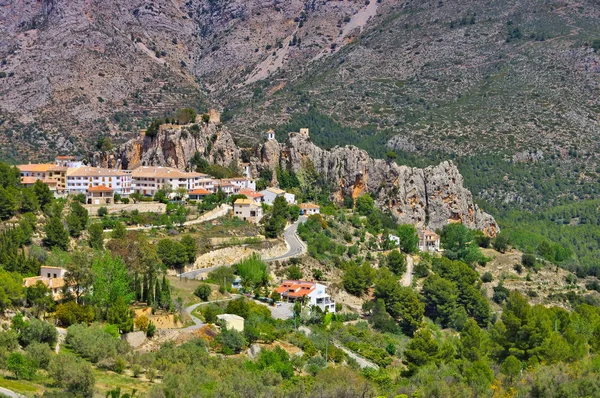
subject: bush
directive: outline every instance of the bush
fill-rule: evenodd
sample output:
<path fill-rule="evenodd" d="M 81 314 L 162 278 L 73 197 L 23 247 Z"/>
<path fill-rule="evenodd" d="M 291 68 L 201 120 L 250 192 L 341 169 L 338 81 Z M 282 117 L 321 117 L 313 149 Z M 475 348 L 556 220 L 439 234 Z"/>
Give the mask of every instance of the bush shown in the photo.
<path fill-rule="evenodd" d="M 127 349 L 126 343 L 98 326 L 94 325 L 87 327 L 83 325 L 73 325 L 68 328 L 67 332 L 66 341 L 73 351 L 78 354 L 94 363 L 107 358 L 115 358 L 119 354 L 124 353 Z"/>
<path fill-rule="evenodd" d="M 154 335 L 156 331 L 156 327 L 154 323 L 153 322 L 149 322 L 148 327 L 146 332 L 146 336 L 151 339 Z"/>
<path fill-rule="evenodd" d="M 55 316 L 61 326 L 66 327 L 79 323 L 90 324 L 94 319 L 94 312 L 92 306 L 80 305 L 72 301 L 57 305 Z"/>
<path fill-rule="evenodd" d="M 301 280 L 303 276 L 302 271 L 298 266 L 294 265 L 291 265 L 286 271 L 287 277 L 292 280 Z"/>
<path fill-rule="evenodd" d="M 34 362 L 28 357 L 18 352 L 12 352 L 8 357 L 6 361 L 6 369 L 13 373 L 17 379 L 25 379 L 29 380 L 33 378 L 37 370 Z"/>
<path fill-rule="evenodd" d="M 25 347 L 35 342 L 43 343 L 47 344 L 50 348 L 54 348 L 57 340 L 57 331 L 55 327 L 48 322 L 44 322 L 34 318 L 30 321 L 26 322 L 20 333 L 19 340 L 20 344 Z"/>
<path fill-rule="evenodd" d="M 492 281 L 493 279 L 493 277 L 491 273 L 489 272 L 487 272 L 483 274 L 481 278 L 484 283 L 488 283 Z"/>
<path fill-rule="evenodd" d="M 221 350 L 224 354 L 228 355 L 236 353 L 239 353 L 246 344 L 246 341 L 243 335 L 237 331 L 232 329 L 226 329 L 217 337 L 216 341 L 221 344 Z"/>
<path fill-rule="evenodd" d="M 99 217 L 103 217 L 107 215 L 108 214 L 108 210 L 107 207 L 103 207 L 105 206 L 98 208 L 97 213 L 97 214 Z"/>
<path fill-rule="evenodd" d="M 137 329 L 142 331 L 147 332 L 149 324 L 149 320 L 147 316 L 146 315 L 142 315 L 138 317 L 137 317 L 134 322 L 135 326 Z"/>
<path fill-rule="evenodd" d="M 522 256 L 521 261 L 522 265 L 527 268 L 531 268 L 535 266 L 536 262 L 536 258 L 535 255 L 531 254 L 524 253 Z"/>
<path fill-rule="evenodd" d="M 203 301 L 208 301 L 209 298 L 212 292 L 211 286 L 205 283 L 202 283 L 195 289 L 194 294 L 198 297 Z"/>
<path fill-rule="evenodd" d="M 52 351 L 47 344 L 43 343 L 34 342 L 28 346 L 25 350 L 28 358 L 34 363 L 37 368 L 46 369 L 48 368 L 52 355 Z"/>
<path fill-rule="evenodd" d="M 48 373 L 54 380 L 58 386 L 62 388 L 67 392 L 75 396 L 86 397 L 92 397 L 94 393 L 95 378 L 92 368 L 89 363 L 71 354 L 59 354 L 53 358 L 50 364 Z"/>

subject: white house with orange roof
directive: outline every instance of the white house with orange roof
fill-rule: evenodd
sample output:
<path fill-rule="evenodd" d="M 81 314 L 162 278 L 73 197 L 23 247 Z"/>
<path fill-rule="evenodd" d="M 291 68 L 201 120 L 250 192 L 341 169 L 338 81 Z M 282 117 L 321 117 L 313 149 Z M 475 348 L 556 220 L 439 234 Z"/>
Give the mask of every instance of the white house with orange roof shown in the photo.
<path fill-rule="evenodd" d="M 300 300 L 307 306 L 316 306 L 323 310 L 331 313 L 335 313 L 335 303 L 326 291 L 327 287 L 325 285 L 315 282 L 296 280 L 285 280 L 275 291 L 280 294 L 283 300 L 289 302 L 294 302 Z"/>
<path fill-rule="evenodd" d="M 420 251 L 429 252 L 440 251 L 440 236 L 436 233 L 430 230 L 423 229 L 418 232 L 419 242 L 418 246 Z"/>
<path fill-rule="evenodd" d="M 28 164 L 18 165 L 17 167 L 20 171 L 22 177 L 32 177 L 38 180 L 45 180 L 50 169 L 56 166 L 56 165 L 52 163 L 46 164 Z"/>
<path fill-rule="evenodd" d="M 233 215 L 238 218 L 242 220 L 247 221 L 254 223 L 259 223 L 263 216 L 263 211 L 262 206 L 251 199 L 247 199 L 237 198 L 233 205 Z"/>
<path fill-rule="evenodd" d="M 303 203 L 299 205 L 299 206 L 301 210 L 301 214 L 306 215 L 320 214 L 320 206 L 316 204 L 312 203 Z"/>
<path fill-rule="evenodd" d="M 65 284 L 66 269 L 58 267 L 46 266 L 42 266 L 40 269 L 40 276 L 25 278 L 23 280 L 23 286 L 28 287 L 32 286 L 39 282 L 40 282 L 46 286 L 51 290 L 54 300 L 58 300 L 62 298 L 62 290 Z"/>
<path fill-rule="evenodd" d="M 196 189 L 188 191 L 188 199 L 191 200 L 201 200 L 212 193 L 213 192 L 206 190 L 208 189 L 200 188 L 196 188 Z"/>
<path fill-rule="evenodd" d="M 99 205 L 112 204 L 114 200 L 114 189 L 108 187 L 103 185 L 97 186 L 89 187 L 86 192 L 86 203 L 89 204 Z"/>
<path fill-rule="evenodd" d="M 264 195 L 251 189 L 243 188 L 245 189 L 241 189 L 238 193 L 245 196 L 249 199 L 251 199 L 258 203 L 260 203 L 263 201 Z"/>

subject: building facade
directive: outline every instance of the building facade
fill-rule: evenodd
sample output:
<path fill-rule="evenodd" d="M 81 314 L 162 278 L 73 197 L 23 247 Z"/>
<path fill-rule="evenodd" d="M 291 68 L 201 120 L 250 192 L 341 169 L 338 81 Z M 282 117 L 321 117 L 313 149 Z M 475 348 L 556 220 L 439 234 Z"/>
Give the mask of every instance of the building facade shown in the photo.
<path fill-rule="evenodd" d="M 66 173 L 66 189 L 70 194 L 87 193 L 89 188 L 104 186 L 113 190 L 121 196 L 129 196 L 133 191 L 132 177 L 130 172 L 120 170 L 91 167 L 86 166 L 73 169 L 69 168 Z"/>
<path fill-rule="evenodd" d="M 234 202 L 233 207 L 233 212 L 234 216 L 240 219 L 254 223 L 259 223 L 263 216 L 263 210 L 261 205 L 256 203 L 251 199 L 243 199 L 239 198 Z"/>
<path fill-rule="evenodd" d="M 335 302 L 326 291 L 327 287 L 321 283 L 295 280 L 285 280 L 275 291 L 280 294 L 283 300 L 289 302 L 294 302 L 300 300 L 307 306 L 317 306 L 323 311 L 335 313 Z"/>
<path fill-rule="evenodd" d="M 200 187 L 200 180 L 206 180 L 208 176 L 205 174 L 181 171 L 177 169 L 168 167 L 148 166 L 140 166 L 132 171 L 133 191 L 145 196 L 154 196 L 158 190 L 175 191 L 182 188 L 186 191 L 190 191 Z"/>

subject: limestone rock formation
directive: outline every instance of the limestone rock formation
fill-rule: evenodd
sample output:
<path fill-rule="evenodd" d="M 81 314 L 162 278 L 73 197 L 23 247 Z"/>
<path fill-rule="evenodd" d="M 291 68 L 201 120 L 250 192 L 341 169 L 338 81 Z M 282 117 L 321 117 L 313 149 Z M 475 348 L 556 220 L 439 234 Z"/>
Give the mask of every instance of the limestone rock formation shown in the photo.
<path fill-rule="evenodd" d="M 389 210 L 400 223 L 414 224 L 418 227 L 440 228 L 450 222 L 461 222 L 469 228 L 478 229 L 491 236 L 495 236 L 499 229 L 493 217 L 481 210 L 473 201 L 471 192 L 464 187 L 462 175 L 451 161 L 422 169 L 404 166 L 381 159 L 374 159 L 365 151 L 353 146 L 336 147 L 326 151 L 312 143 L 307 128 L 295 133 L 290 133 L 286 143 L 280 143 L 272 139 L 255 148 L 254 157 L 250 160 L 252 174 L 257 177 L 262 169 L 273 170 L 273 184 L 277 184 L 275 169 L 280 168 L 297 172 L 309 162 L 313 164 L 316 171 L 324 176 L 336 189 L 332 196 L 339 201 L 347 194 L 355 198 L 365 193 L 371 193 L 380 209 Z M 109 167 L 133 168 L 139 165 L 153 165 L 185 168 L 196 151 L 210 162 L 225 166 L 240 163 L 240 151 L 229 132 L 218 123 L 209 122 L 208 124 L 182 126 L 162 125 L 155 138 L 141 137 L 132 140 L 108 154 L 95 154 L 94 163 Z"/>
<path fill-rule="evenodd" d="M 499 230 L 498 226 L 493 217 L 481 210 L 473 201 L 471 192 L 463 186 L 463 178 L 456 166 L 451 161 L 422 169 L 403 166 L 384 160 L 371 158 L 365 151 L 353 146 L 336 147 L 328 151 L 318 147 L 311 142 L 307 130 L 299 133 L 290 133 L 287 145 L 282 145 L 270 140 L 260 148 L 257 170 L 264 168 L 273 169 L 274 165 L 297 172 L 302 168 L 306 161 L 312 162 L 316 170 L 339 189 L 333 196 L 340 200 L 345 194 L 355 197 L 367 192 L 373 196 L 381 209 L 388 209 L 398 222 L 414 224 L 418 227 L 440 228 L 450 222 L 461 222 L 469 228 L 478 229 L 491 236 L 495 236 Z M 282 149 L 277 153 L 277 147 Z"/>
<path fill-rule="evenodd" d="M 121 146 L 107 153 L 96 152 L 92 158 L 92 164 L 99 166 L 113 168 L 131 169 L 145 165 L 156 165 L 174 167 L 181 169 L 188 168 L 191 157 L 198 153 L 211 163 L 223 166 L 228 166 L 233 162 L 237 162 L 240 156 L 240 152 L 234 142 L 230 133 L 218 123 L 208 122 L 181 126 L 169 124 L 160 126 L 156 136 L 151 137 L 144 134 L 127 142 Z"/>

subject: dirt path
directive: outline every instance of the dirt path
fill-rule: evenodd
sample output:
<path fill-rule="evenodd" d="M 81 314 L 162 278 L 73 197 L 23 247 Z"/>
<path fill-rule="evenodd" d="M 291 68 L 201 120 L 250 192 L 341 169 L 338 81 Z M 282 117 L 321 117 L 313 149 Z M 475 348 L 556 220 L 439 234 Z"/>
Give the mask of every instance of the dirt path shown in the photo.
<path fill-rule="evenodd" d="M 410 287 L 412 284 L 413 277 L 414 261 L 413 257 L 409 255 L 406 256 L 406 260 L 407 266 L 406 271 L 402 277 L 401 281 L 401 285 L 406 287 Z"/>
<path fill-rule="evenodd" d="M 357 361 L 358 365 L 363 369 L 369 367 L 377 370 L 379 367 L 378 365 L 370 361 L 359 355 L 353 351 L 345 347 L 340 343 L 337 341 L 333 341 L 333 345 L 338 348 L 345 352 L 347 355 Z"/>

